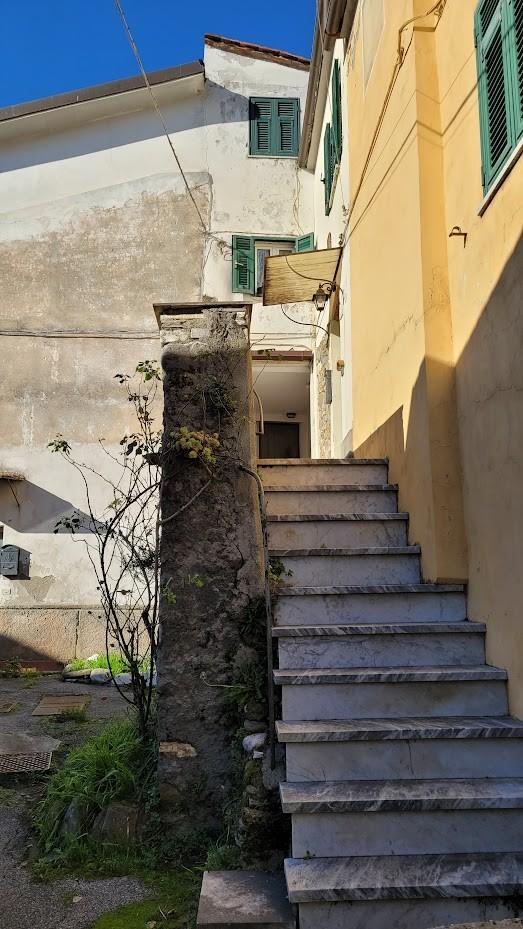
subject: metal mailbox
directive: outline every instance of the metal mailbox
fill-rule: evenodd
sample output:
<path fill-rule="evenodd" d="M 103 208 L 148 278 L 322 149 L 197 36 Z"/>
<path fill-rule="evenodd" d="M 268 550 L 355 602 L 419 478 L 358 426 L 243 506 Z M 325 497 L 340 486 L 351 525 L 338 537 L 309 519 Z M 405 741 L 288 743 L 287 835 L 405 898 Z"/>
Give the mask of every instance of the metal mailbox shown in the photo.
<path fill-rule="evenodd" d="M 3 545 L 0 550 L 0 575 L 13 578 L 29 578 L 30 557 L 30 553 L 27 551 L 14 545 Z"/>

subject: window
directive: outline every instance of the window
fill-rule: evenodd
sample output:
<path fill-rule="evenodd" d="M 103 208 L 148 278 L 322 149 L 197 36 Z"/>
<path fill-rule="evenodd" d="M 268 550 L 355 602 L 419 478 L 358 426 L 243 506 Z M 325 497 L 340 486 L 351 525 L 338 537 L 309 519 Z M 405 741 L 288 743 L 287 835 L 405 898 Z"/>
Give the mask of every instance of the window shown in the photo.
<path fill-rule="evenodd" d="M 255 294 L 260 295 L 263 290 L 265 263 L 265 258 L 274 255 L 280 255 L 313 250 L 314 246 L 314 235 L 311 233 L 304 236 L 287 238 L 233 235 L 232 252 L 232 292 Z"/>
<path fill-rule="evenodd" d="M 478 84 L 482 157 L 483 186 L 485 194 L 523 135 L 523 0 L 481 0 L 476 9 L 475 20 L 475 41 L 477 53 Z"/>
<path fill-rule="evenodd" d="M 250 99 L 250 154 L 260 156 L 292 157 L 298 155 L 300 126 L 300 115 L 299 100 L 292 98 L 273 98 L 255 97 Z"/>
<path fill-rule="evenodd" d="M 325 214 L 329 215 L 332 203 L 332 196 L 337 167 L 341 162 L 342 142 L 342 114 L 341 91 L 341 79 L 339 62 L 335 59 L 331 82 L 331 96 L 332 122 L 327 124 L 324 135 L 324 174 L 323 181 L 325 185 Z"/>

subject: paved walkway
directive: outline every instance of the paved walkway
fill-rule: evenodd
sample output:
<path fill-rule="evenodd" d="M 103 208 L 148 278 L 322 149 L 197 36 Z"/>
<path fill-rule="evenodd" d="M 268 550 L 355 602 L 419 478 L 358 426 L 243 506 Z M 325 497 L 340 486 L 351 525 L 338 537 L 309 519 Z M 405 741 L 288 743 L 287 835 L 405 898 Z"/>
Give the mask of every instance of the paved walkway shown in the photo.
<path fill-rule="evenodd" d="M 91 881 L 70 879 L 47 883 L 36 881 L 24 861 L 30 849 L 31 838 L 27 823 L 27 809 L 40 791 L 38 783 L 26 778 L 23 782 L 3 774 L 0 790 L 0 929 L 87 929 L 98 916 L 119 906 L 144 899 L 149 892 L 139 880 L 128 878 L 115 878 Z M 56 723 L 49 717 L 34 717 L 30 715 L 42 696 L 60 693 L 87 693 L 91 699 L 87 712 L 90 720 L 112 719 L 126 714 L 126 705 L 113 688 L 63 683 L 59 680 L 42 678 L 33 681 L 21 678 L 9 680 L 0 679 L 0 704 L 15 703 L 17 708 L 10 714 L 0 714 L 0 741 L 3 733 L 27 733 L 32 736 L 50 736 L 60 739 L 63 745 L 71 746 L 84 739 L 90 724 L 76 724 L 72 721 Z"/>

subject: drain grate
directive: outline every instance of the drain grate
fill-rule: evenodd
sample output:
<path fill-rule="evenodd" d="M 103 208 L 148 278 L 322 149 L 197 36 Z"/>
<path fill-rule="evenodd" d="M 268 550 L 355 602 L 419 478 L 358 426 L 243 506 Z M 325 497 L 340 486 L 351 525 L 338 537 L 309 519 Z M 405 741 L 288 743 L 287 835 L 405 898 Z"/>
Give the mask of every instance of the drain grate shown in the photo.
<path fill-rule="evenodd" d="M 74 709 L 84 709 L 89 703 L 90 697 L 87 695 L 77 694 L 79 695 L 49 695 L 42 698 L 32 713 L 33 716 L 50 715 L 60 715 Z"/>
<path fill-rule="evenodd" d="M 46 771 L 50 768 L 52 759 L 52 753 L 42 752 L 44 753 L 10 754 L 0 755 L 0 774 L 11 773 L 36 772 Z"/>

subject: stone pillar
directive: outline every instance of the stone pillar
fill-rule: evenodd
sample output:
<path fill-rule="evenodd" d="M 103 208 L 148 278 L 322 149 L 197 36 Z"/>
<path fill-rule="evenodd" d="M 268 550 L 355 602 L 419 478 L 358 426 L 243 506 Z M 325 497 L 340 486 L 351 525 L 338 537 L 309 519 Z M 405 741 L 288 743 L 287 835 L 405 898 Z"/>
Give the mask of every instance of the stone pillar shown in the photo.
<path fill-rule="evenodd" d="M 256 481 L 239 468 L 241 463 L 252 469 L 256 467 L 249 332 L 250 304 L 158 308 L 163 347 L 165 443 L 162 498 L 163 529 L 161 555 L 162 585 L 159 658 L 159 778 L 164 820 L 186 830 L 219 826 L 223 807 L 232 783 L 234 763 L 231 699 L 238 662 L 253 660 L 242 642 L 241 629 L 251 605 L 263 592 L 262 546 Z M 216 434 L 220 445 L 211 450 L 217 461 L 208 465 L 175 446 L 182 428 L 210 435 Z"/>

